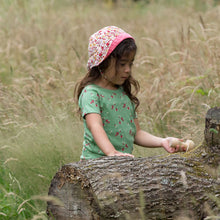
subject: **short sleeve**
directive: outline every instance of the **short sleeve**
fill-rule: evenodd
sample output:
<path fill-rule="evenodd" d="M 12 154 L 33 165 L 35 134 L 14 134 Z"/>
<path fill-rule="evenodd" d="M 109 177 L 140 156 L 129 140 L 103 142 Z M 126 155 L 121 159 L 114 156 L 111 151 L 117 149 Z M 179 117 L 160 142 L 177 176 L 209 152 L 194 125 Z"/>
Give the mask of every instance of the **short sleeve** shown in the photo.
<path fill-rule="evenodd" d="M 82 117 L 84 118 L 87 114 L 92 113 L 94 113 L 101 114 L 100 107 L 100 103 L 99 94 L 95 90 L 88 88 L 85 87 L 82 92 L 79 98 L 79 106 L 81 110 Z"/>
<path fill-rule="evenodd" d="M 135 110 L 135 105 L 136 104 L 132 103 L 133 113 L 134 114 L 133 117 L 135 119 L 139 118 L 138 117 L 137 112 Z"/>

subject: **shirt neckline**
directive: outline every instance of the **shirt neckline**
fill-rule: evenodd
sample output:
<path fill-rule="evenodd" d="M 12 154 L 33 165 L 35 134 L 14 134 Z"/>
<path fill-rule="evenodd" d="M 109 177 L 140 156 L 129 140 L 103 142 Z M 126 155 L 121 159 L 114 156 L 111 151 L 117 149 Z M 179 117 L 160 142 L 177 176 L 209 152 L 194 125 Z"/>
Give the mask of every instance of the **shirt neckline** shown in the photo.
<path fill-rule="evenodd" d="M 108 91 L 115 92 L 121 90 L 121 86 L 120 85 L 117 89 L 113 90 L 114 89 L 108 89 L 95 84 L 91 84 L 89 85 L 94 86 L 101 89 Z"/>

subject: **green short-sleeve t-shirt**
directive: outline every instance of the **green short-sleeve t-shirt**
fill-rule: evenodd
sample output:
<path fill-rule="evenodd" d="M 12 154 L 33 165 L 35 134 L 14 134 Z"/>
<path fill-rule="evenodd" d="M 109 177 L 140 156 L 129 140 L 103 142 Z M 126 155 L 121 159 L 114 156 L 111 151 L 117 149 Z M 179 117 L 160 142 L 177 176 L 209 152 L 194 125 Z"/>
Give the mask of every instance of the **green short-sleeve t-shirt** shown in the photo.
<path fill-rule="evenodd" d="M 125 93 L 122 87 L 120 87 L 116 90 L 112 90 L 106 89 L 96 85 L 87 85 L 83 90 L 79 98 L 79 106 L 81 110 L 84 123 L 84 137 L 83 148 L 82 152 L 81 159 L 92 159 L 100 157 L 105 155 L 97 145 L 95 142 L 91 133 L 87 126 L 85 119 L 85 116 L 90 113 L 96 113 L 101 115 L 102 120 L 104 129 L 110 141 L 113 145 L 117 151 L 128 153 L 132 153 L 133 149 L 134 138 L 136 133 L 136 127 L 134 121 L 136 117 L 135 108 L 134 104 Z"/>

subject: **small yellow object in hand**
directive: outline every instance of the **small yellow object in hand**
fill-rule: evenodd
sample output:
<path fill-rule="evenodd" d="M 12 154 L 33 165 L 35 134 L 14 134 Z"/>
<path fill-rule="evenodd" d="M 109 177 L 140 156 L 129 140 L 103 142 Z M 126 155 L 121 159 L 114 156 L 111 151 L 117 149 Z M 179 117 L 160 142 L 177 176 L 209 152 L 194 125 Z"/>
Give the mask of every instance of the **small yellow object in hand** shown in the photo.
<path fill-rule="evenodd" d="M 183 142 L 176 138 L 173 138 L 170 142 L 170 146 L 173 147 L 175 147 L 179 145 L 181 149 L 184 149 L 187 153 L 187 151 L 191 151 L 195 146 L 194 142 L 191 140 L 187 140 L 184 142 Z"/>

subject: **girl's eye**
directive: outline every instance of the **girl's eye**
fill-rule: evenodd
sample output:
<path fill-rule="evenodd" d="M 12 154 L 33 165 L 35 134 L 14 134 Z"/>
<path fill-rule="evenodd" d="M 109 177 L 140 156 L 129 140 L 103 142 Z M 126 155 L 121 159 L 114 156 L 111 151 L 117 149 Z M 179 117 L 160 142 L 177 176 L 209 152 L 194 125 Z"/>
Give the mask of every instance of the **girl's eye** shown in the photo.
<path fill-rule="evenodd" d="M 121 66 L 124 66 L 128 63 L 120 63 Z M 128 66 L 133 66 L 133 62 L 128 64 L 130 65 Z"/>
<path fill-rule="evenodd" d="M 133 66 L 133 62 L 129 63 L 131 62 L 121 62 L 120 65 L 121 67 L 125 67 L 127 65 L 131 68 Z"/>

